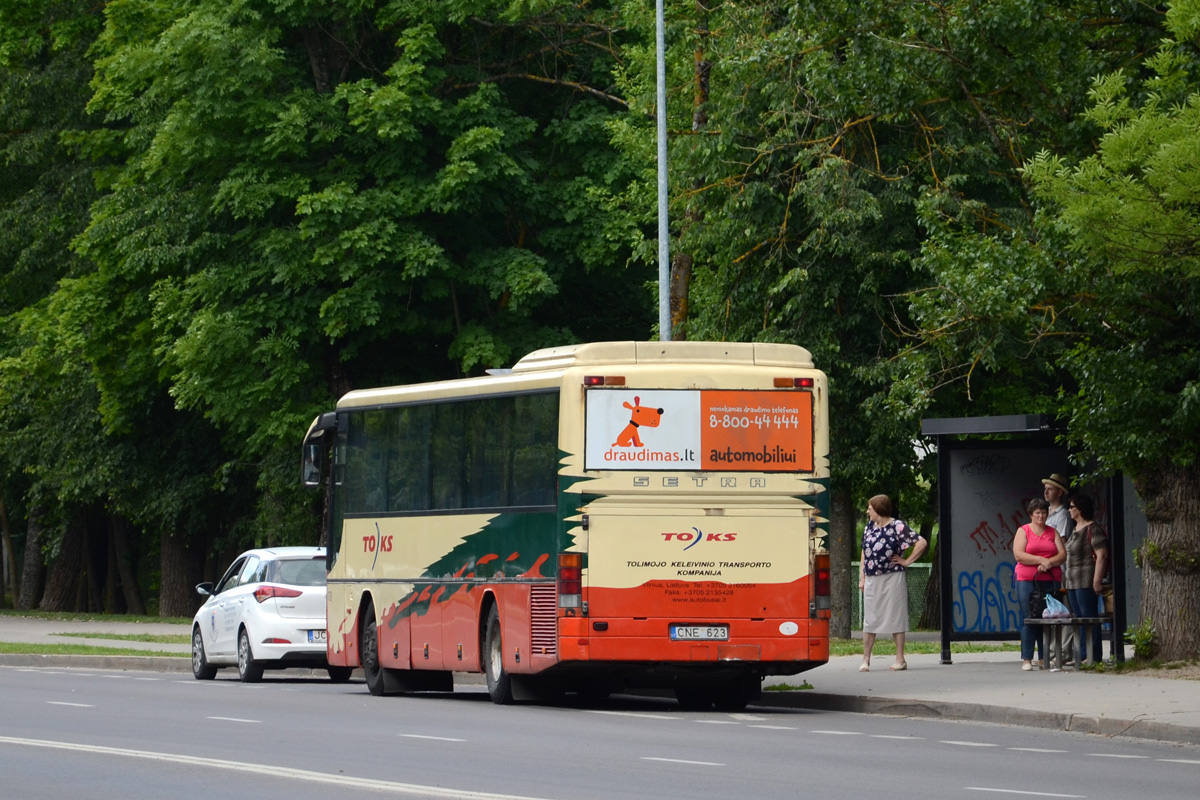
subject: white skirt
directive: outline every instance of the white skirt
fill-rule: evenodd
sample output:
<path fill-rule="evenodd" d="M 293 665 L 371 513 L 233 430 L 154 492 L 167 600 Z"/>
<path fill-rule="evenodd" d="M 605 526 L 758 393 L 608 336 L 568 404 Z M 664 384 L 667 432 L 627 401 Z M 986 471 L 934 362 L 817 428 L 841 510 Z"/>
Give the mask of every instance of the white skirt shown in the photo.
<path fill-rule="evenodd" d="M 909 631 L 908 619 L 909 615 L 906 574 L 902 571 L 873 576 L 866 574 L 864 589 L 864 613 L 863 632 L 888 635 Z"/>

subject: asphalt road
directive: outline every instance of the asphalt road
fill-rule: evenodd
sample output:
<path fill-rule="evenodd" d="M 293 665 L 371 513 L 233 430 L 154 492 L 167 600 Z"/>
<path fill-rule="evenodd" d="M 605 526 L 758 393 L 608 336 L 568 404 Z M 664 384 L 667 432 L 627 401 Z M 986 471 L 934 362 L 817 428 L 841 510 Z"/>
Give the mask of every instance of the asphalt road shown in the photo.
<path fill-rule="evenodd" d="M 316 799 L 367 791 L 381 796 L 611 800 L 618 798 L 860 798 L 867 795 L 929 799 L 1008 794 L 1030 797 L 1193 798 L 1200 778 L 1200 748 L 1017 727 L 759 707 L 737 714 L 680 711 L 673 701 L 624 696 L 589 705 L 495 707 L 480 687 L 461 687 L 452 695 L 374 698 L 361 683 L 270 676 L 260 684 L 241 684 L 231 676 L 204 683 L 177 673 L 86 671 L 0 667 L 0 771 L 4 798 L 61 800 L 65 796 L 134 800 L 187 797 Z"/>

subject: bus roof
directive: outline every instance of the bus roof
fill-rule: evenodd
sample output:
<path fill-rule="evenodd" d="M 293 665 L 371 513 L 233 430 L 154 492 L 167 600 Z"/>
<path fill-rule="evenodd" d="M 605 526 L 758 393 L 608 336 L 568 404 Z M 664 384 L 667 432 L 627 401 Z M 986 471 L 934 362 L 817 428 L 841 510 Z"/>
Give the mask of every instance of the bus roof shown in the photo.
<path fill-rule="evenodd" d="M 589 343 L 542 349 L 526 355 L 513 368 L 514 373 L 570 368 L 575 366 L 632 364 L 668 361 L 678 362 L 736 364 L 800 368 L 814 368 L 810 352 L 796 345 L 772 343 L 740 343 L 693 341 L 658 342 L 625 341 Z"/>
<path fill-rule="evenodd" d="M 518 392 L 549 388 L 567 369 L 661 363 L 680 363 L 764 366 L 797 369 L 814 369 L 810 352 L 796 345 L 772 343 L 729 343 L 696 341 L 664 342 L 625 341 L 586 343 L 537 350 L 520 359 L 511 370 L 497 370 L 486 376 L 351 391 L 339 400 L 338 408 L 363 407 L 408 401 L 417 398 L 461 396 L 482 389 Z"/>

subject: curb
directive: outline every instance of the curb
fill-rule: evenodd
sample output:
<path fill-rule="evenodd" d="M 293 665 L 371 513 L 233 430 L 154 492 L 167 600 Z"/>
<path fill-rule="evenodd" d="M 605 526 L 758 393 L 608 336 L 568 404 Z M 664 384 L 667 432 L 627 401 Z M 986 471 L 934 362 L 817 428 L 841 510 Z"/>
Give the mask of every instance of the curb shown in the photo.
<path fill-rule="evenodd" d="M 804 692 L 764 692 L 758 705 L 799 709 L 888 715 L 892 716 L 992 723 L 1116 737 L 1138 738 L 1179 744 L 1200 745 L 1200 729 L 1150 721 L 1128 720 L 1055 712 L 1047 712 L 983 704 L 827 694 Z"/>
<path fill-rule="evenodd" d="M 168 657 L 65 655 L 49 654 L 0 654 L 0 666 L 47 668 L 65 668 L 129 670 L 191 673 L 191 662 L 189 657 L 172 658 Z"/>

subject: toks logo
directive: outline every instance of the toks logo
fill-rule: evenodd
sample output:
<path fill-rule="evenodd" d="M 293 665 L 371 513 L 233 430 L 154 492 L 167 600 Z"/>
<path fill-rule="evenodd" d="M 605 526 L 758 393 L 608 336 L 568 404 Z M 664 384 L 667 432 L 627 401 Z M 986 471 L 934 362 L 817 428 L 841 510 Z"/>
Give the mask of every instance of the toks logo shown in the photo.
<path fill-rule="evenodd" d="M 735 541 L 738 533 L 703 533 L 699 528 L 693 527 L 691 532 L 665 532 L 661 534 L 667 542 L 675 541 L 687 543 L 683 550 L 689 550 L 701 541 L 720 542 Z"/>
<path fill-rule="evenodd" d="M 376 565 L 378 558 L 380 552 L 391 552 L 393 548 L 393 535 L 385 535 L 381 533 L 378 522 L 375 524 L 376 535 L 363 535 L 363 552 L 369 552 L 374 553 L 371 569 L 373 571 Z"/>

